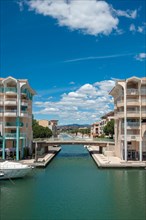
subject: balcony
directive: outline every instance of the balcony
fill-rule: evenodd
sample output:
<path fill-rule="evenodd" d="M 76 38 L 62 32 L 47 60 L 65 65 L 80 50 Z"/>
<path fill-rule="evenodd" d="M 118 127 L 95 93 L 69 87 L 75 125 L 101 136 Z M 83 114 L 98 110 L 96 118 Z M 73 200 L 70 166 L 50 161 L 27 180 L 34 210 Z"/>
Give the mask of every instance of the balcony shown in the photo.
<path fill-rule="evenodd" d="M 126 91 L 127 95 L 138 95 L 139 93 L 138 89 L 130 88 L 132 89 L 127 89 L 127 93 Z"/>
<path fill-rule="evenodd" d="M 141 95 L 146 95 L 146 87 L 145 89 L 141 89 Z"/>
<path fill-rule="evenodd" d="M 17 105 L 17 99 L 15 98 L 6 98 L 5 101 L 5 105 Z"/>
<path fill-rule="evenodd" d="M 3 105 L 3 99 L 4 98 L 0 97 L 0 105 Z"/>
<path fill-rule="evenodd" d="M 21 94 L 26 95 L 27 95 L 28 91 L 27 93 L 27 89 L 22 89 L 21 92 Z"/>
<path fill-rule="evenodd" d="M 131 118 L 136 117 L 136 118 L 140 117 L 140 111 L 127 111 L 126 113 L 127 117 L 133 117 Z M 121 111 L 117 112 L 118 113 L 114 116 L 117 118 L 124 118 L 124 111 Z M 145 112 L 144 113 L 145 115 Z"/>
<path fill-rule="evenodd" d="M 4 88 L 1 87 L 0 89 L 0 93 L 4 93 Z"/>
<path fill-rule="evenodd" d="M 5 133 L 6 140 L 7 139 L 16 139 L 17 136 L 16 133 Z M 26 136 L 26 134 L 24 133 L 20 133 L 19 135 L 20 139 L 27 137 Z"/>
<path fill-rule="evenodd" d="M 17 110 L 5 110 L 4 115 L 4 116 L 8 116 L 15 117 L 17 116 Z"/>
<path fill-rule="evenodd" d="M 141 113 L 142 117 L 146 117 L 146 110 L 142 110 Z"/>
<path fill-rule="evenodd" d="M 139 106 L 140 105 L 139 100 L 139 99 L 127 99 L 127 105 L 131 106 L 129 105 L 133 106 L 138 105 Z"/>
<path fill-rule="evenodd" d="M 134 135 L 127 135 L 127 141 L 140 141 L 140 135 L 136 135 L 132 134 Z M 125 139 L 124 135 L 121 135 L 121 140 L 125 140 Z"/>
<path fill-rule="evenodd" d="M 140 124 L 139 122 L 127 122 L 127 128 L 137 128 L 141 125 Z M 124 128 L 125 124 L 123 122 L 122 124 L 122 128 Z"/>
<path fill-rule="evenodd" d="M 5 89 L 5 93 L 8 94 L 16 94 L 17 92 L 17 88 L 15 87 L 6 87 Z"/>
<path fill-rule="evenodd" d="M 140 99 L 127 99 L 126 102 L 127 105 L 130 106 L 139 106 L 140 105 L 139 100 Z M 117 106 L 119 107 L 124 106 L 124 100 L 121 100 L 117 101 Z"/>
<path fill-rule="evenodd" d="M 5 125 L 5 127 L 10 127 L 10 128 L 18 126 L 17 125 L 17 123 L 15 122 L 6 122 Z M 23 125 L 23 122 L 20 122 L 19 125 L 19 127 L 23 127 L 24 123 Z"/>
<path fill-rule="evenodd" d="M 3 114 L 3 109 L 0 109 L 0 116 L 4 115 Z"/>
<path fill-rule="evenodd" d="M 141 102 L 142 102 L 142 106 L 146 106 L 146 99 L 143 99 L 142 97 Z"/>
<path fill-rule="evenodd" d="M 22 100 L 21 101 L 21 105 L 24 106 L 28 106 L 28 101 L 24 99 Z"/>
<path fill-rule="evenodd" d="M 140 117 L 140 111 L 136 111 L 132 110 L 134 111 L 127 111 L 127 117 Z"/>
<path fill-rule="evenodd" d="M 20 116 L 23 117 L 28 117 L 28 112 L 26 111 L 22 111 L 21 109 L 21 113 Z"/>

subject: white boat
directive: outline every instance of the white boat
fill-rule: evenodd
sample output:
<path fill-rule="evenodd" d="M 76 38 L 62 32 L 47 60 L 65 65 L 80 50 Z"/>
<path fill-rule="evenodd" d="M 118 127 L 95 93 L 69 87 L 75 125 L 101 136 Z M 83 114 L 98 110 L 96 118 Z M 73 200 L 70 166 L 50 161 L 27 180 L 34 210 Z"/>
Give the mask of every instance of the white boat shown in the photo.
<path fill-rule="evenodd" d="M 0 180 L 3 179 L 8 179 L 19 178 L 23 177 L 29 173 L 29 171 L 30 173 L 33 167 L 28 165 L 22 164 L 18 162 L 9 161 L 5 161 L 1 162 L 0 160 Z"/>
<path fill-rule="evenodd" d="M 4 176 L 4 174 L 1 170 L 0 173 L 0 178 Z"/>

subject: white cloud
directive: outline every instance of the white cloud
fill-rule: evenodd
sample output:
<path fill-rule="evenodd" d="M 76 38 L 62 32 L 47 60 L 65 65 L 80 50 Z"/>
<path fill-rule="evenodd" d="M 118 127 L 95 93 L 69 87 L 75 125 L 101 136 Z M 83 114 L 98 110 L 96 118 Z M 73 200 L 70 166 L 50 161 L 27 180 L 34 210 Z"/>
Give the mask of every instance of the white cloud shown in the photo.
<path fill-rule="evenodd" d="M 115 13 L 119 16 L 127 17 L 128 18 L 135 19 L 137 16 L 137 10 L 131 11 L 133 10 L 128 10 L 124 11 L 120 10 L 115 10 Z"/>
<path fill-rule="evenodd" d="M 129 30 L 134 33 L 136 33 L 136 32 L 144 34 L 146 29 L 146 23 L 144 23 L 140 26 L 135 27 L 137 26 L 133 24 L 130 25 Z"/>
<path fill-rule="evenodd" d="M 79 62 L 80 61 L 95 60 L 98 59 L 96 60 L 101 59 L 106 59 L 115 58 L 129 56 L 133 55 L 133 53 L 127 53 L 123 54 L 112 54 L 114 55 L 110 54 L 112 55 L 97 56 L 93 56 L 87 57 L 77 58 L 69 60 L 66 60 L 62 62 L 64 63 Z"/>
<path fill-rule="evenodd" d="M 80 30 L 84 33 L 94 35 L 103 34 L 107 35 L 111 33 L 114 29 L 117 29 L 118 21 L 119 23 L 118 18 L 114 17 L 112 13 L 112 9 L 109 4 L 104 1 L 99 1 L 93 0 L 91 1 L 87 0 L 83 2 L 83 1 L 72 1 L 59 0 L 61 1 L 53 0 L 55 1 L 49 0 L 32 0 L 28 3 L 31 10 L 35 10 L 37 13 L 42 14 L 46 16 L 50 16 L 58 20 L 58 24 L 61 26 L 66 26 L 70 28 L 72 30 Z"/>
<path fill-rule="evenodd" d="M 142 61 L 146 60 L 146 53 L 140 53 L 134 57 L 136 58 L 134 59 L 141 61 Z"/>
<path fill-rule="evenodd" d="M 132 11 L 130 10 L 123 11 L 121 10 L 116 10 L 111 6 L 113 5 L 109 4 L 105 1 L 88 0 L 84 1 L 80 0 L 81 1 L 71 0 L 31 0 L 26 2 L 29 7 L 29 10 L 34 10 L 36 13 L 41 14 L 45 16 L 50 16 L 57 20 L 59 26 L 65 26 L 69 28 L 71 30 L 80 30 L 82 33 L 96 36 L 100 34 L 108 35 L 112 33 L 112 31 L 116 30 L 118 34 L 119 33 L 118 28 L 119 20 L 118 16 L 119 17 L 123 16 L 129 19 L 135 19 L 137 16 L 137 10 Z"/>
<path fill-rule="evenodd" d="M 76 83 L 72 81 L 68 84 L 73 85 Z"/>
<path fill-rule="evenodd" d="M 21 0 L 16 3 L 20 6 L 19 7 L 20 11 L 23 11 L 24 7 L 24 5 L 25 1 Z"/>
<path fill-rule="evenodd" d="M 136 30 L 136 28 L 134 24 L 131 24 L 129 30 L 133 32 L 137 31 Z"/>
<path fill-rule="evenodd" d="M 67 93 L 62 94 L 62 95 L 59 101 L 55 102 L 48 101 L 42 102 L 35 102 L 34 104 L 34 108 L 36 109 L 33 114 L 41 116 L 40 115 L 42 114 L 47 116 L 46 117 L 53 115 L 53 117 L 54 117 L 64 124 L 69 123 L 77 123 L 79 119 L 80 123 L 88 123 L 90 124 L 94 122 L 100 118 L 103 114 L 108 112 L 109 111 L 113 108 L 113 100 L 111 96 L 109 96 L 109 92 L 113 87 L 116 83 L 112 80 L 105 80 L 103 81 L 97 82 L 93 84 L 85 84 L 75 91 Z"/>

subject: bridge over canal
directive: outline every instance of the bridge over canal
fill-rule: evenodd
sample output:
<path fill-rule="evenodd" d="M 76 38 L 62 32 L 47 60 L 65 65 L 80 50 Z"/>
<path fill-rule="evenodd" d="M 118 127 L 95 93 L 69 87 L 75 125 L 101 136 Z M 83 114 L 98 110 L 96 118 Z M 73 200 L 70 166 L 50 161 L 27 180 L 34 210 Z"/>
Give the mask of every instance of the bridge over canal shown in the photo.
<path fill-rule="evenodd" d="M 54 147 L 52 149 L 52 146 L 58 146 L 63 145 L 75 145 L 94 146 L 98 146 L 99 148 L 99 152 L 101 153 L 103 152 L 103 148 L 107 148 L 107 150 L 113 150 L 115 143 L 112 141 L 102 140 L 104 141 L 98 140 L 88 140 L 84 139 L 80 140 L 74 139 L 48 139 L 44 140 L 34 140 L 33 143 L 33 148 L 35 152 L 35 159 L 37 162 L 37 157 L 40 155 L 46 154 L 52 152 L 52 154 L 55 150 Z"/>
<path fill-rule="evenodd" d="M 49 140 L 45 139 L 47 140 L 34 140 L 33 143 L 39 145 L 39 146 L 42 145 L 42 146 L 45 145 L 51 146 L 62 145 L 88 145 L 95 146 L 106 147 L 110 145 L 114 145 L 115 143 L 112 141 L 105 141 L 103 140 L 104 141 L 99 140 L 101 141 L 97 140 L 98 141 L 94 140 L 84 140 L 86 139 L 80 140 L 73 140 L 75 139 L 69 140 L 64 140 L 60 139 L 54 140 L 47 139 Z"/>
<path fill-rule="evenodd" d="M 93 146 L 97 146 L 99 147 L 99 151 L 102 152 L 102 148 L 107 148 L 109 150 L 114 147 L 115 143 L 113 141 L 103 140 L 104 141 L 98 140 L 87 140 L 83 139 L 83 140 L 70 139 L 66 140 L 62 139 L 48 139 L 44 140 L 34 140 L 33 143 L 33 148 L 35 148 L 35 152 L 38 151 L 43 151 L 44 148 L 46 152 L 48 151 L 49 147 L 53 146 L 68 145 L 68 146 L 71 145 L 76 145 Z"/>

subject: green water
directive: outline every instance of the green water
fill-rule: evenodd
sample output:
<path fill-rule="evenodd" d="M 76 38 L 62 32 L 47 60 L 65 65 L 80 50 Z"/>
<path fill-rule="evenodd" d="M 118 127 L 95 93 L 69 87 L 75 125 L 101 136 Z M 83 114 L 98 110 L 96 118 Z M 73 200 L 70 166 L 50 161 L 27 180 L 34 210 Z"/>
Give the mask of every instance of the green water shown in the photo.
<path fill-rule="evenodd" d="M 17 220 L 25 219 L 30 220 L 97 220 L 105 220 L 103 219 L 112 220 L 142 220 L 146 219 L 146 170 L 142 170 L 134 169 L 130 170 L 122 169 L 98 169 L 98 168 L 86 150 L 86 149 L 81 146 L 63 146 L 61 151 L 53 160 L 46 169 L 36 169 L 32 175 L 23 179 L 14 180 L 14 185 L 9 181 L 0 181 L 0 220 L 8 220 L 12 219 Z"/>

